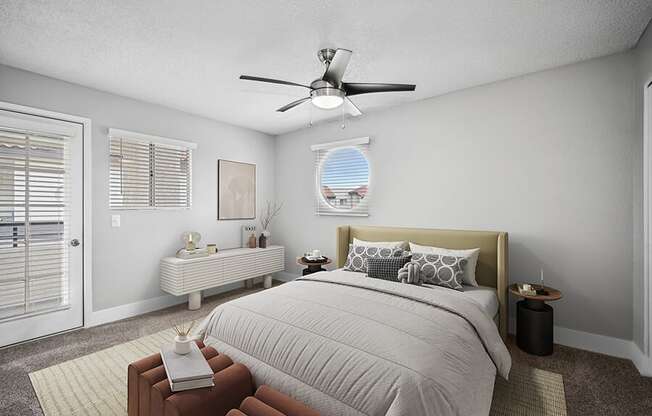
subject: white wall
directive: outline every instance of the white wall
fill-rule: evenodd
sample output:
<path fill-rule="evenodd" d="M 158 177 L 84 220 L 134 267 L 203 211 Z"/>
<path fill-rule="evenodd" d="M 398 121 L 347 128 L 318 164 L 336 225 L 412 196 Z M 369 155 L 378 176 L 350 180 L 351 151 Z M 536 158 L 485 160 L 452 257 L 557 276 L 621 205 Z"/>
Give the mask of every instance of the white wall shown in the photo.
<path fill-rule="evenodd" d="M 634 231 L 634 256 L 633 301 L 633 340 L 643 351 L 644 347 L 644 305 L 645 297 L 644 293 L 643 258 L 643 138 L 643 119 L 644 93 L 646 86 L 652 79 L 652 31 L 649 25 L 638 43 L 634 52 L 635 58 L 636 78 L 634 86 L 635 106 L 635 129 L 639 139 L 637 149 L 637 156 L 634 161 L 635 175 L 634 173 L 635 183 L 634 218 L 635 222 Z"/>
<path fill-rule="evenodd" d="M 293 259 L 308 248 L 320 248 L 328 255 L 335 255 L 335 229 L 338 224 L 364 224 L 442 228 L 503 230 L 510 233 L 510 272 L 512 281 L 535 280 L 541 266 L 546 270 L 546 283 L 562 290 L 565 298 L 554 305 L 556 325 L 573 329 L 627 339 L 632 339 L 633 263 L 633 166 L 640 156 L 640 137 L 634 133 L 634 73 L 632 53 L 625 53 L 462 91 L 366 115 L 350 122 L 344 131 L 335 122 L 276 137 L 277 198 L 286 204 L 273 229 L 274 236 L 286 246 L 287 272 L 300 273 Z M 311 144 L 361 136 L 371 136 L 372 199 L 371 217 L 364 219 L 348 217 L 318 217 L 314 215 L 314 178 Z"/>
<path fill-rule="evenodd" d="M 268 135 L 153 105 L 106 93 L 0 65 L 0 100 L 85 117 L 92 119 L 93 217 L 93 307 L 95 311 L 141 301 L 164 295 L 159 289 L 158 264 L 161 257 L 174 254 L 182 245 L 180 236 L 183 231 L 194 230 L 201 232 L 204 242 L 213 242 L 222 248 L 239 246 L 241 221 L 217 221 L 217 158 L 257 163 L 257 200 L 259 205 L 272 197 L 274 189 L 274 139 Z M 107 130 L 112 127 L 196 142 L 198 147 L 193 156 L 193 206 L 191 210 L 109 211 L 108 190 L 109 160 Z M 110 216 L 115 213 L 121 214 L 122 228 L 111 228 Z"/>

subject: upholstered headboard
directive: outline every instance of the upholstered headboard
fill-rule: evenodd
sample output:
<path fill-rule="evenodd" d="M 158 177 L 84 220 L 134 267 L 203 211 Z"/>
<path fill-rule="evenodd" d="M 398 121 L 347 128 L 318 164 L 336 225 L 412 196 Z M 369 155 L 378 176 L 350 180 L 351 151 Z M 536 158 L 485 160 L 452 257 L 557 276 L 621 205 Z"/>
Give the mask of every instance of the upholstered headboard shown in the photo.
<path fill-rule="evenodd" d="M 347 225 L 337 227 L 337 267 L 343 267 L 348 253 L 349 244 L 356 238 L 367 241 L 410 241 L 422 245 L 434 246 L 453 249 L 462 249 L 481 248 L 476 270 L 476 280 L 480 285 L 496 288 L 498 299 L 500 304 L 499 329 L 501 335 L 504 339 L 507 333 L 508 301 L 508 236 L 506 232 L 486 231 L 468 231 L 410 228 Z"/>

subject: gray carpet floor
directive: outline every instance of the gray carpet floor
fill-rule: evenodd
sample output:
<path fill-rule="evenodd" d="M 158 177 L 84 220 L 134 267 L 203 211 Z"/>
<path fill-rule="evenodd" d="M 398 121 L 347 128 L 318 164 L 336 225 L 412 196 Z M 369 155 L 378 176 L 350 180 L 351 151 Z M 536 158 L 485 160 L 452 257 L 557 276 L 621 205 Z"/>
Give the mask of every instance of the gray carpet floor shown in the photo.
<path fill-rule="evenodd" d="M 203 318 L 217 305 L 230 299 L 261 290 L 259 286 L 253 289 L 239 289 L 205 299 L 201 309 L 190 312 L 184 304 L 121 321 L 92 328 L 79 330 L 0 350 L 0 378 L 2 385 L 0 392 L 0 415 L 43 415 L 28 377 L 28 373 L 169 328 L 173 322 Z M 652 378 L 641 377 L 630 361 L 562 346 L 555 346 L 554 355 L 547 357 L 534 357 L 520 351 L 511 338 L 507 343 L 515 363 L 523 364 L 562 374 L 564 379 L 568 415 L 652 415 Z"/>

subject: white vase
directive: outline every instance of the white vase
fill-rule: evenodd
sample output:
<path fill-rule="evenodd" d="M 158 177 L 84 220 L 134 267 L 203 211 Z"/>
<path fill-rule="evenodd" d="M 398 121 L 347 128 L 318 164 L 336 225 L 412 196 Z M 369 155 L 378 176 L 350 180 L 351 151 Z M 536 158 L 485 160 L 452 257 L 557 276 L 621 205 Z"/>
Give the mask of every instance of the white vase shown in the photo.
<path fill-rule="evenodd" d="M 174 341 L 174 349 L 175 353 L 182 355 L 188 354 L 190 352 L 192 339 L 191 339 L 186 336 L 182 336 L 176 335 Z"/>

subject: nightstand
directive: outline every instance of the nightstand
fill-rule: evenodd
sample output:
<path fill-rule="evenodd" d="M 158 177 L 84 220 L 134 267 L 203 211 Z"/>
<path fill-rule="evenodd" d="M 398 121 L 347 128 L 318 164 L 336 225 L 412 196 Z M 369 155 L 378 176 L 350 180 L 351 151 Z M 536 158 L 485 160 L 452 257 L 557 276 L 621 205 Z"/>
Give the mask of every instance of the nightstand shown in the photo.
<path fill-rule="evenodd" d="M 511 293 L 523 299 L 517 303 L 517 331 L 516 329 L 517 344 L 520 349 L 530 354 L 541 356 L 551 355 L 553 352 L 553 308 L 545 302 L 559 300 L 562 296 L 560 291 L 556 289 L 544 286 L 545 293 L 532 296 L 521 294 L 518 288 L 518 284 L 512 284 L 509 288 Z M 540 285 L 534 285 L 537 289 L 541 287 Z"/>
<path fill-rule="evenodd" d="M 307 266 L 302 273 L 303 276 L 321 271 L 327 271 L 322 266 L 330 264 L 333 261 L 329 258 L 327 258 L 323 261 L 308 261 L 303 257 L 297 257 L 297 264 Z"/>

